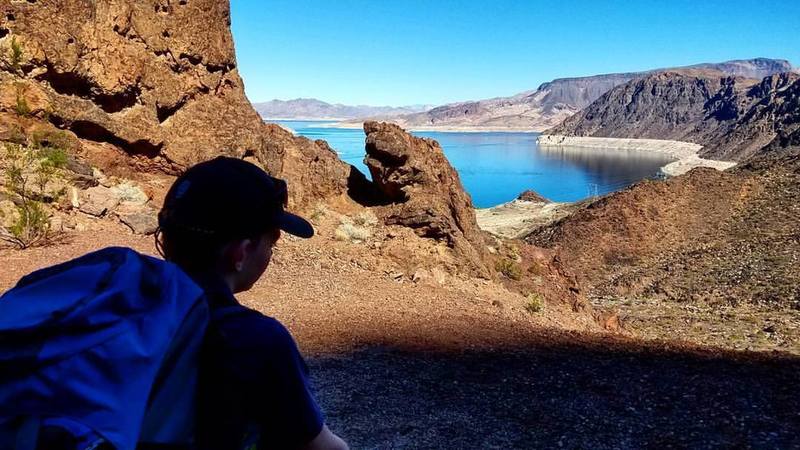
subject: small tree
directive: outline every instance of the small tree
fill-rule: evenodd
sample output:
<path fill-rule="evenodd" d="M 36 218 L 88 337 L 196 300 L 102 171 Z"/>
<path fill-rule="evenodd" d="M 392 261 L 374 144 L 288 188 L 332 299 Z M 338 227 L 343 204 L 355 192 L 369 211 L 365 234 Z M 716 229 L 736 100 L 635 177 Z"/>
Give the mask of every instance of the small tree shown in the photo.
<path fill-rule="evenodd" d="M 47 190 L 49 184 L 60 176 L 67 161 L 66 155 L 62 149 L 51 147 L 27 146 L 5 143 L 5 156 L 2 161 L 6 188 L 14 198 L 18 217 L 8 229 L 0 227 L 0 238 L 21 249 L 50 242 L 53 237 L 48 214 L 44 203 L 55 201 L 59 195 L 48 195 Z"/>

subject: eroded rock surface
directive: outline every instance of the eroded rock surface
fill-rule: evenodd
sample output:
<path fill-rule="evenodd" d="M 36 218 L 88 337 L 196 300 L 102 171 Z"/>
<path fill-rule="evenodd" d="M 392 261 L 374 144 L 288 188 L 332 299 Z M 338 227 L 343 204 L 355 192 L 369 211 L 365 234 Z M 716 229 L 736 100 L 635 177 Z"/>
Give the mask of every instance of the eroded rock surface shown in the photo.
<path fill-rule="evenodd" d="M 116 175 L 127 176 L 140 171 L 176 174 L 195 163 L 223 154 L 250 159 L 261 164 L 274 175 L 289 179 L 293 204 L 305 204 L 346 192 L 352 168 L 339 160 L 327 145 L 294 136 L 269 125 L 265 126 L 245 96 L 238 70 L 230 28 L 230 9 L 227 1 L 204 0 L 168 1 L 116 1 L 65 0 L 56 2 L 30 1 L 0 3 L 0 113 L 10 120 L 0 128 L 0 137 L 26 142 L 31 140 L 31 126 L 58 128 L 80 142 L 77 151 L 91 164 Z"/>
<path fill-rule="evenodd" d="M 447 160 L 437 141 L 412 136 L 393 123 L 365 122 L 364 127 L 366 135 L 366 154 L 365 162 L 371 173 L 374 182 L 388 205 L 379 209 L 386 224 L 411 227 L 420 236 L 434 239 L 444 242 L 458 253 L 478 272 L 484 274 L 488 273 L 484 263 L 486 249 L 482 233 L 478 227 L 471 199 L 462 186 L 458 174 Z"/>
<path fill-rule="evenodd" d="M 757 154 L 772 142 L 787 138 L 800 130 L 800 75 L 789 72 L 770 75 L 760 80 L 671 72 L 663 72 L 628 82 L 609 91 L 582 111 L 544 133 L 557 135 L 603 137 L 662 139 L 691 142 L 704 146 L 699 155 L 705 158 L 743 161 Z M 776 143 L 781 148 L 787 144 Z"/>

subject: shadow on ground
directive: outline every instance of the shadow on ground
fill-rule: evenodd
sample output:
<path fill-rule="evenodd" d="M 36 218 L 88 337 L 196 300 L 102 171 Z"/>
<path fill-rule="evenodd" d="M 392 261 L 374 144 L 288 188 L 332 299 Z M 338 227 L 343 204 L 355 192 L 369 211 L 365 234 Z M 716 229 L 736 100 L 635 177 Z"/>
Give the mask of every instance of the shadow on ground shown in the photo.
<path fill-rule="evenodd" d="M 440 351 L 427 349 L 409 350 L 390 345 L 370 346 L 347 353 L 309 357 L 309 362 L 330 426 L 357 448 L 800 448 L 800 358 L 783 355 L 765 355 L 709 351 L 666 349 L 662 346 L 632 346 L 584 343 L 578 344 L 566 341 L 497 350 Z"/>

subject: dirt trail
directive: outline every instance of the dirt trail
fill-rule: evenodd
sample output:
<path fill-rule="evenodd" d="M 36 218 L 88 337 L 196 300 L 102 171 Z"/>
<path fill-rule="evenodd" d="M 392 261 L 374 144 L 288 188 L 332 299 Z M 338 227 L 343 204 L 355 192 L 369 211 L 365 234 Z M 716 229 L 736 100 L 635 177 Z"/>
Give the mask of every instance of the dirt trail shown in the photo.
<path fill-rule="evenodd" d="M 725 447 L 786 448 L 800 447 L 800 398 L 799 357 L 701 350 L 682 344 L 647 343 L 599 331 L 581 316 L 552 306 L 539 315 L 524 311 L 524 298 L 488 281 L 448 277 L 443 284 L 430 279 L 415 283 L 370 265 L 363 252 L 346 250 L 352 247 L 321 236 L 308 241 L 282 240 L 266 279 L 243 297 L 243 301 L 286 323 L 305 352 L 330 425 L 356 448 L 702 448 Z M 72 235 L 63 245 L 21 252 L 0 249 L 0 291 L 9 287 L 21 276 L 30 271 L 108 245 L 124 245 L 152 253 L 152 240 L 127 234 L 119 228 Z"/>

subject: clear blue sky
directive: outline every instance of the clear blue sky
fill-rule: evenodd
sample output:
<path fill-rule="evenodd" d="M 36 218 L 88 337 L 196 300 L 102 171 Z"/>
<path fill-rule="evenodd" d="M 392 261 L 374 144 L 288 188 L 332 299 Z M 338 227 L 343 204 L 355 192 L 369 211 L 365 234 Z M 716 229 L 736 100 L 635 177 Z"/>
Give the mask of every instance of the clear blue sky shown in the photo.
<path fill-rule="evenodd" d="M 333 103 L 382 105 L 435 104 L 516 94 L 554 78 L 638 70 L 755 57 L 784 58 L 800 66 L 800 0 L 733 0 L 641 1 L 589 0 L 583 1 L 483 0 L 232 0 L 232 25 L 240 70 L 251 102 L 312 96 Z"/>

